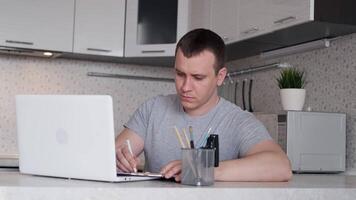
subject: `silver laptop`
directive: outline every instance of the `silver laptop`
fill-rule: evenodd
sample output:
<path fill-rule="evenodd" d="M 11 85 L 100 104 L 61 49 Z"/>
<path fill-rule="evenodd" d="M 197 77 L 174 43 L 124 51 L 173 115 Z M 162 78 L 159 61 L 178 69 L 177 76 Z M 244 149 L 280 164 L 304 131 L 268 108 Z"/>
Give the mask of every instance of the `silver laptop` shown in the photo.
<path fill-rule="evenodd" d="M 157 174 L 138 173 L 129 175 L 117 174 L 116 165 L 115 140 L 112 99 L 110 96 L 92 95 L 18 95 L 16 98 L 16 109 L 20 172 L 27 174 L 80 179 L 115 182 L 157 179 Z"/>

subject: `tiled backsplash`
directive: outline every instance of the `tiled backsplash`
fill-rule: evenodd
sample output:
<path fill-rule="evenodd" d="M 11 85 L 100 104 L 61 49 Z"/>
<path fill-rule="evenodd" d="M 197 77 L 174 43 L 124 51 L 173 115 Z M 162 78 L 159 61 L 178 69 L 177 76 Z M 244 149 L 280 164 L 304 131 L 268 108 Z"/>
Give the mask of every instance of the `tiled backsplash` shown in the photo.
<path fill-rule="evenodd" d="M 276 62 L 287 62 L 299 69 L 306 71 L 306 87 L 307 94 L 304 108 L 310 107 L 313 111 L 334 112 L 341 112 L 347 114 L 347 139 L 346 166 L 348 170 L 356 172 L 356 91 L 355 87 L 356 79 L 356 34 L 340 37 L 331 43 L 331 47 L 323 49 L 292 55 L 270 60 L 260 59 L 258 56 L 231 62 L 227 65 L 230 71 L 241 69 L 245 67 L 254 67 Z M 241 85 L 243 79 L 253 79 L 252 100 L 254 111 L 269 113 L 283 113 L 280 101 L 279 90 L 275 79 L 279 73 L 279 69 L 274 69 L 267 71 L 254 73 L 235 77 L 234 80 L 238 81 L 237 94 L 237 104 L 241 106 Z M 233 99 L 234 87 L 226 83 L 220 92 L 232 100 Z M 228 89 L 230 96 L 226 94 Z"/>
<path fill-rule="evenodd" d="M 172 68 L 163 68 L 120 64 L 96 62 L 82 61 L 66 59 L 50 59 L 18 56 L 0 55 L 0 155 L 17 154 L 16 130 L 15 109 L 15 94 L 107 94 L 113 96 L 114 106 L 114 110 L 115 130 L 117 134 L 121 130 L 123 125 L 138 106 L 147 98 L 161 94 L 175 93 L 174 83 L 169 82 L 147 81 L 112 78 L 91 77 L 87 76 L 87 72 L 99 72 L 128 75 L 137 75 L 157 77 L 172 77 Z"/>
<path fill-rule="evenodd" d="M 65 59 L 48 59 L 18 56 L 0 55 L 0 154 L 17 154 L 15 110 L 14 98 L 16 94 L 108 94 L 113 96 L 115 113 L 115 129 L 117 133 L 122 129 L 122 125 L 129 117 L 140 103 L 150 97 L 160 94 L 175 93 L 174 84 L 166 82 L 133 80 L 110 78 L 88 77 L 86 73 L 92 71 L 118 74 L 163 77 L 172 77 L 171 68 L 164 68 L 97 62 L 82 61 Z M 271 60 L 263 60 L 256 57 L 233 61 L 228 63 L 229 69 L 234 70 L 244 67 L 253 67 L 275 62 L 287 62 L 300 69 L 305 70 L 307 77 L 307 95 L 305 105 L 315 111 L 340 112 L 347 113 L 347 161 L 346 166 L 349 171 L 356 171 L 356 91 L 354 87 L 356 80 L 356 34 L 343 37 L 333 42 L 330 48 L 292 55 Z M 254 79 L 252 95 L 252 102 L 254 111 L 269 113 L 282 113 L 278 88 L 275 79 L 278 74 L 278 69 L 260 72 L 233 78 L 239 81 L 236 100 L 238 105 L 241 105 L 241 87 L 243 78 Z M 220 92 L 229 99 L 234 100 L 235 88 L 227 83 Z"/>

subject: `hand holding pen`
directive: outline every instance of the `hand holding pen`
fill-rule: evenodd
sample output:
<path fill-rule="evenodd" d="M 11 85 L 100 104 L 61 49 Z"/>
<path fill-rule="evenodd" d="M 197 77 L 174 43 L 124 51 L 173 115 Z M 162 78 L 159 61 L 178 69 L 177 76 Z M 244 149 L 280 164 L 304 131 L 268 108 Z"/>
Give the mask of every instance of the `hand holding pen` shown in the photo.
<path fill-rule="evenodd" d="M 137 172 L 137 165 L 139 162 L 139 158 L 134 156 L 131 145 L 130 140 L 126 140 L 125 143 L 122 144 L 117 148 L 116 153 L 117 163 L 117 167 L 120 171 L 125 172 Z"/>

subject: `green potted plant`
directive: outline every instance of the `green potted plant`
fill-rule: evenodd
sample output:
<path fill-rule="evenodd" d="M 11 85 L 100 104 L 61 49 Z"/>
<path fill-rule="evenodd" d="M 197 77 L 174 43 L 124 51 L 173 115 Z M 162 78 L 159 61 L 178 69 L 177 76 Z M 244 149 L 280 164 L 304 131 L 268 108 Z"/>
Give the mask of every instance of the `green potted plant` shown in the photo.
<path fill-rule="evenodd" d="M 295 68 L 286 68 L 281 71 L 279 76 L 277 79 L 278 85 L 280 89 L 280 94 L 281 98 L 282 106 L 284 110 L 302 110 L 304 104 L 306 92 L 304 88 L 305 84 L 305 73 Z"/>

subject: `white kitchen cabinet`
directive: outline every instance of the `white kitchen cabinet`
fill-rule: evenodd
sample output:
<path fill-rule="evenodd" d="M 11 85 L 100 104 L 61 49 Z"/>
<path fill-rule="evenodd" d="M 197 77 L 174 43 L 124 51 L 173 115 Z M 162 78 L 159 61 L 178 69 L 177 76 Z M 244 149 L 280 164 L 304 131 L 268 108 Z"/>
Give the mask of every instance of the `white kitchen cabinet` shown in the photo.
<path fill-rule="evenodd" d="M 72 51 L 73 35 L 74 0 L 30 0 L 0 0 L 0 45 L 2 46 L 49 50 L 57 51 L 70 52 Z"/>
<path fill-rule="evenodd" d="M 209 19 L 210 23 L 210 29 L 212 30 L 221 36 L 226 44 L 233 42 L 238 40 L 239 36 L 239 12 L 240 14 L 239 8 L 240 0 L 209 0 L 210 6 L 210 15 Z"/>
<path fill-rule="evenodd" d="M 204 28 L 208 28 L 219 34 L 227 44 L 251 38 L 284 28 L 306 22 L 314 19 L 314 0 L 232 0 L 207 0 L 203 1 L 195 1 L 195 3 L 200 5 L 200 9 L 196 8 L 190 13 L 197 15 L 190 19 L 188 20 L 195 20 L 196 17 L 202 18 Z M 203 15 L 198 15 L 195 14 L 197 13 L 203 13 Z"/>
<path fill-rule="evenodd" d="M 239 12 L 239 40 L 241 40 L 249 38 L 256 36 L 261 35 L 270 31 L 270 25 L 269 21 L 270 21 L 268 14 L 270 13 L 266 10 L 267 6 L 267 0 L 242 0 L 240 1 Z"/>
<path fill-rule="evenodd" d="M 176 43 L 189 29 L 188 15 L 189 9 L 189 0 L 154 0 L 150 1 L 144 0 L 129 0 L 127 2 L 125 46 L 125 56 L 130 57 L 166 56 L 174 56 Z"/>
<path fill-rule="evenodd" d="M 125 12 L 125 0 L 104 0 L 100 1 L 96 0 L 76 0 L 75 20 L 73 52 L 76 53 L 100 55 L 113 56 L 117 56 L 122 57 L 124 48 Z"/>
<path fill-rule="evenodd" d="M 252 1 L 248 0 L 241 0 L 240 6 L 239 19 L 240 35 L 239 39 L 241 40 L 257 36 L 274 31 L 295 25 L 309 21 L 314 19 L 314 0 L 256 0 Z"/>
<path fill-rule="evenodd" d="M 302 23 L 313 20 L 314 18 L 314 0 L 267 0 L 267 5 L 266 9 L 268 12 L 267 16 L 268 16 L 270 26 L 272 31 L 284 28 Z"/>

